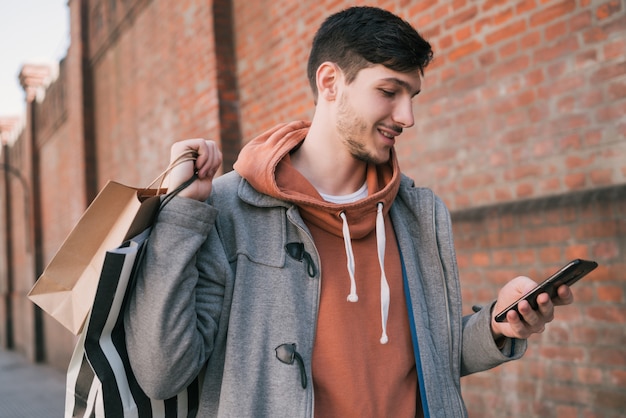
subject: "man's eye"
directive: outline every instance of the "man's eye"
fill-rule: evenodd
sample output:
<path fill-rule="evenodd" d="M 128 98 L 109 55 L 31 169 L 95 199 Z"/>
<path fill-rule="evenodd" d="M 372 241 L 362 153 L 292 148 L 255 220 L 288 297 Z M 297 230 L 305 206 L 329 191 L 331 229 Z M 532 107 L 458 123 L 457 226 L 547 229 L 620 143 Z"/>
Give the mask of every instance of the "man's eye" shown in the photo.
<path fill-rule="evenodd" d="M 395 94 L 395 92 L 393 91 L 382 89 L 380 89 L 380 90 L 384 96 L 389 97 L 393 97 Z"/>

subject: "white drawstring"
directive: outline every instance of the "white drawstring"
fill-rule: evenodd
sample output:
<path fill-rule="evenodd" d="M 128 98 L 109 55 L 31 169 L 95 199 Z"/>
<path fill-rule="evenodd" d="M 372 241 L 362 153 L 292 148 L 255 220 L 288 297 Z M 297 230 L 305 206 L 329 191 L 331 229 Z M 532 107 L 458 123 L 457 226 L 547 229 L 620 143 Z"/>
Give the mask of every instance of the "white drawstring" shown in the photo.
<path fill-rule="evenodd" d="M 340 215 L 343 221 L 343 234 L 346 253 L 347 259 L 347 268 L 349 273 L 351 285 L 350 286 L 350 293 L 346 299 L 351 302 L 358 302 L 358 297 L 356 289 L 355 272 L 354 274 L 355 268 L 354 255 L 353 253 L 350 234 L 346 216 L 344 212 L 341 212 Z"/>
<path fill-rule="evenodd" d="M 385 272 L 384 265 L 384 258 L 386 243 L 386 237 L 382 202 L 377 203 L 376 227 L 377 249 L 379 262 L 381 271 L 380 288 L 381 321 L 382 325 L 382 335 L 380 339 L 380 344 L 385 344 L 389 341 L 386 330 L 387 328 L 388 315 L 390 302 L 390 291 Z M 347 267 L 350 278 L 350 293 L 346 299 L 350 302 L 358 302 L 358 297 L 356 289 L 354 256 L 351 243 L 351 239 L 346 214 L 343 212 L 339 214 L 343 221 L 343 234 L 347 260 Z"/>
<path fill-rule="evenodd" d="M 386 332 L 390 299 L 390 289 L 386 278 L 384 266 L 384 258 L 386 243 L 385 227 L 384 223 L 383 208 L 382 202 L 379 202 L 377 206 L 376 231 L 378 256 L 381 272 L 381 291 L 380 289 L 381 305 L 382 335 L 380 341 L 381 344 L 386 344 L 388 340 L 387 332 Z"/>

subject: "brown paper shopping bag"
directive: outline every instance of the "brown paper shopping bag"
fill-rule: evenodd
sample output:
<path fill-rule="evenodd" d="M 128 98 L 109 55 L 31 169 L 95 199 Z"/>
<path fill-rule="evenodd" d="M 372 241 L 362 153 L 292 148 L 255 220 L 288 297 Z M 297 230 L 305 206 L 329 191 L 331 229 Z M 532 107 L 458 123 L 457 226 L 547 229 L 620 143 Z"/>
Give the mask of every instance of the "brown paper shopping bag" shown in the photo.
<path fill-rule="evenodd" d="M 113 181 L 109 181 L 85 212 L 28 294 L 28 298 L 75 334 L 79 333 L 93 302 L 106 251 L 118 246 L 125 240 L 134 221 L 141 223 L 142 219 L 149 224 L 152 214 L 158 206 L 158 197 L 149 190 L 142 190 L 124 185 Z"/>
<path fill-rule="evenodd" d="M 158 209 L 161 195 L 168 191 L 160 187 L 156 189 L 140 189 L 109 181 L 89 206 L 28 294 L 29 299 L 76 335 L 80 332 L 90 309 L 93 303 L 106 252 L 118 246 L 127 239 L 136 235 L 152 223 Z M 182 162 L 195 159 L 195 154 L 191 152 L 182 155 L 169 166 L 150 186 L 163 179 L 174 166 Z"/>
<path fill-rule="evenodd" d="M 80 334 L 67 371 L 65 417 L 92 417 L 96 418 L 117 417 L 196 417 L 198 410 L 201 375 L 176 395 L 166 400 L 150 398 L 138 384 L 129 361 L 123 317 L 126 305 L 133 290 L 138 269 L 142 262 L 145 246 L 150 236 L 152 225 L 144 225 L 149 217 L 155 217 L 155 210 L 159 212 L 179 192 L 195 180 L 195 176 L 162 198 L 158 207 L 150 207 L 146 215 L 138 214 L 131 229 L 138 231 L 127 239 L 119 247 L 107 250 L 93 304 Z M 147 206 L 142 204 L 140 212 Z"/>

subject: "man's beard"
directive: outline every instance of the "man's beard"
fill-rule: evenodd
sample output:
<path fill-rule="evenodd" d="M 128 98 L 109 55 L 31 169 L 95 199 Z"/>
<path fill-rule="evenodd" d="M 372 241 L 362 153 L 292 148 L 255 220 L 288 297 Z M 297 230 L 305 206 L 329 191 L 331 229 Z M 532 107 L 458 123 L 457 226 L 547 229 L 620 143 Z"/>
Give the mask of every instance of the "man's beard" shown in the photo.
<path fill-rule="evenodd" d="M 368 124 L 361 118 L 357 114 L 350 105 L 345 92 L 339 99 L 337 119 L 337 129 L 340 135 L 342 141 L 352 156 L 357 159 L 366 163 L 379 164 L 387 161 L 376 157 L 367 150 L 362 138 L 368 134 Z"/>

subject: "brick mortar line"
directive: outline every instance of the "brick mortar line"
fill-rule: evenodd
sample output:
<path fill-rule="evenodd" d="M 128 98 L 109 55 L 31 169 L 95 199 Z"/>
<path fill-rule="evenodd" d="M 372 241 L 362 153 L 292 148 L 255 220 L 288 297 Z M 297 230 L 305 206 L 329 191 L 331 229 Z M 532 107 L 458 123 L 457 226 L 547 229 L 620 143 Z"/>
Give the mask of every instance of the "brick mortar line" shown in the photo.
<path fill-rule="evenodd" d="M 582 205 L 588 205 L 600 202 L 626 200 L 626 184 L 622 184 L 596 189 L 588 189 L 560 194 L 515 201 L 451 211 L 451 217 L 453 221 L 463 221 L 480 219 L 488 216 L 492 216 L 495 211 L 500 214 L 524 212 L 531 210 L 560 207 L 573 204 Z"/>

